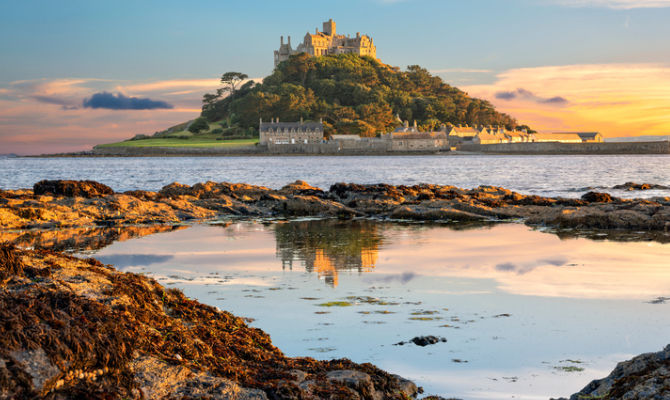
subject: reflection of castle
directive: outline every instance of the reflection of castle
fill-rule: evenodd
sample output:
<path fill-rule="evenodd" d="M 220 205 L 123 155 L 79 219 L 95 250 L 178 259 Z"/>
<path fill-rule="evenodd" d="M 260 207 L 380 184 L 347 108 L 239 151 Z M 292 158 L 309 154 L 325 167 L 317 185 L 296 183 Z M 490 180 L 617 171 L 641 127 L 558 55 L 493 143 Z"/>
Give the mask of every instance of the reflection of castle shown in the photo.
<path fill-rule="evenodd" d="M 381 242 L 381 237 L 377 232 L 377 225 L 368 221 L 344 222 L 330 220 L 320 220 L 316 221 L 308 221 L 292 222 L 276 225 L 275 232 L 277 244 L 277 255 L 282 261 L 282 267 L 292 269 L 294 261 L 301 261 L 308 272 L 316 272 L 328 285 L 338 286 L 338 271 L 345 270 L 352 270 L 360 272 L 368 272 L 374 269 L 378 258 L 378 249 Z"/>

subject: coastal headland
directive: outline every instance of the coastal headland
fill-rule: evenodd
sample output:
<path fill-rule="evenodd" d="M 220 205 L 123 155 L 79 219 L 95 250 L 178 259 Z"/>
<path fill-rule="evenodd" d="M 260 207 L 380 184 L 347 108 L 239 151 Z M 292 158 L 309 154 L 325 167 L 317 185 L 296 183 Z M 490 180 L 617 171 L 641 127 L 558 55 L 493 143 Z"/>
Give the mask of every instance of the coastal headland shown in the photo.
<path fill-rule="evenodd" d="M 626 200 L 591 191 L 578 200 L 523 195 L 498 187 L 484 186 L 467 190 L 451 186 L 423 185 L 412 186 L 336 184 L 324 191 L 299 180 L 278 190 L 253 185 L 208 182 L 191 186 L 173 183 L 156 192 L 138 190 L 121 193 L 95 181 L 40 181 L 31 189 L 0 191 L 0 226 L 4 243 L 0 248 L 0 312 L 5 323 L 0 329 L 0 398 L 60 398 L 94 394 L 99 398 L 334 399 L 414 399 L 420 390 L 411 382 L 367 364 L 357 364 L 345 359 L 328 361 L 285 357 L 262 330 L 249 327 L 243 319 L 190 299 L 177 290 L 167 289 L 146 276 L 122 272 L 92 259 L 80 259 L 54 250 L 63 249 L 64 239 L 72 247 L 98 247 L 111 241 L 181 228 L 184 224 L 228 219 L 315 217 L 326 218 L 375 218 L 392 220 L 471 224 L 524 221 L 528 225 L 555 228 L 558 234 L 576 234 L 593 229 L 622 234 L 648 235 L 647 239 L 668 242 L 670 225 L 670 197 Z M 589 384 L 579 395 L 606 395 L 614 393 L 634 395 L 651 391 L 662 396 L 668 389 L 653 382 L 667 378 L 668 350 L 643 356 L 618 366 L 609 378 Z M 633 191 L 653 189 L 660 185 L 627 183 L 619 187 Z M 34 235 L 18 234 L 18 229 L 33 229 Z"/>

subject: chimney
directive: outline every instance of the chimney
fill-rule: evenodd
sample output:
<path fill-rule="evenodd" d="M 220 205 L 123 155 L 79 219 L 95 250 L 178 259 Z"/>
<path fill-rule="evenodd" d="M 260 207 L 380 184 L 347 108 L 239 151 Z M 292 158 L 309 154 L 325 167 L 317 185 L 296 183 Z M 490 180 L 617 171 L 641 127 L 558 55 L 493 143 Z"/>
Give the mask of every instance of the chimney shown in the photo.
<path fill-rule="evenodd" d="M 284 38 L 282 34 L 280 41 L 281 46 L 285 45 L 284 44 Z"/>
<path fill-rule="evenodd" d="M 288 45 L 290 48 L 291 44 L 291 37 L 289 34 L 288 39 Z"/>

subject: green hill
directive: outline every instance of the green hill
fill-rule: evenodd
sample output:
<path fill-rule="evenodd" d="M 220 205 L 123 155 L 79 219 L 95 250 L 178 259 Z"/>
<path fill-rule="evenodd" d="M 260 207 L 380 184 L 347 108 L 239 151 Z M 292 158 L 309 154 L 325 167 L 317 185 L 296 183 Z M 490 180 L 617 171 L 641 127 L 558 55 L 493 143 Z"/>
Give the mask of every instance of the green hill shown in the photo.
<path fill-rule="evenodd" d="M 235 81 L 228 81 L 226 86 L 215 93 L 204 95 L 202 117 L 209 122 L 220 122 L 234 136 L 258 130 L 259 118 L 268 121 L 272 118 L 278 118 L 282 121 L 311 120 L 323 119 L 327 134 L 358 134 L 362 136 L 373 136 L 380 132 L 387 132 L 400 124 L 396 116 L 409 121 L 416 120 L 420 127 L 427 130 L 436 128 L 443 124 L 466 124 L 503 125 L 513 129 L 518 125 L 516 120 L 510 116 L 496 111 L 488 101 L 469 97 L 465 92 L 449 85 L 419 66 L 411 66 L 405 71 L 384 64 L 370 57 L 361 57 L 349 54 L 317 57 L 299 54 L 278 65 L 274 72 L 261 83 L 248 82 L 239 88 L 234 87 Z"/>
<path fill-rule="evenodd" d="M 449 85 L 419 66 L 409 66 L 406 71 L 381 63 L 373 58 L 348 54 L 316 57 L 300 54 L 278 65 L 274 72 L 261 83 L 248 81 L 240 86 L 248 76 L 237 72 L 226 72 L 222 78 L 223 86 L 214 93 L 204 95 L 202 112 L 199 118 L 175 126 L 150 136 L 140 135 L 123 142 L 101 145 L 103 147 L 189 146 L 206 147 L 230 145 L 249 145 L 257 142 L 259 119 L 266 121 L 278 117 L 280 121 L 323 120 L 326 134 L 356 134 L 370 137 L 392 130 L 402 123 L 398 119 L 417 122 L 421 130 L 434 130 L 445 124 L 460 124 L 505 125 L 509 130 L 518 126 L 517 120 L 508 115 L 497 112 L 488 101 L 469 97 L 465 92 Z"/>

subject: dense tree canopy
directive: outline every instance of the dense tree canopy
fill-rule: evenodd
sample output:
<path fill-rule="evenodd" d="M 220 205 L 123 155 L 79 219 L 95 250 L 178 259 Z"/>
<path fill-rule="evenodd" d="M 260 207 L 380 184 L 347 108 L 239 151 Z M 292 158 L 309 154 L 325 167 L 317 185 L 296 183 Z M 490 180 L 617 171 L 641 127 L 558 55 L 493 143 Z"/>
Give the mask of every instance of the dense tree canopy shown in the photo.
<path fill-rule="evenodd" d="M 443 124 L 466 124 L 503 125 L 511 129 L 517 126 L 517 121 L 508 115 L 497 112 L 488 101 L 472 98 L 462 91 L 443 82 L 441 78 L 431 75 L 427 70 L 415 65 L 409 66 L 406 71 L 383 64 L 372 58 L 346 54 L 329 56 L 313 57 L 303 53 L 292 57 L 278 65 L 272 74 L 259 84 L 249 81 L 236 89 L 221 90 L 204 96 L 202 116 L 212 122 L 223 120 L 243 128 L 258 127 L 259 118 L 266 120 L 278 117 L 281 121 L 312 120 L 323 119 L 327 133 L 356 134 L 373 137 L 376 133 L 389 131 L 401 123 L 396 116 L 409 121 L 416 120 L 420 127 L 426 130 L 436 128 Z"/>

